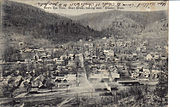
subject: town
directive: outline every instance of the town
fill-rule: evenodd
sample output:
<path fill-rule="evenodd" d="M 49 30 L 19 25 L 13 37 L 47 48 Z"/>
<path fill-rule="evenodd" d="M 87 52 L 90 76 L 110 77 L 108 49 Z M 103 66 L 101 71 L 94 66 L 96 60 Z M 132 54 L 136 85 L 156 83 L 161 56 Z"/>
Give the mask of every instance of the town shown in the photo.
<path fill-rule="evenodd" d="M 129 7 L 128 3 L 124 2 L 108 7 L 105 5 L 112 5 L 108 2 L 102 2 L 102 8 L 95 8 L 90 6 L 89 8 L 78 8 L 78 3 L 85 6 L 94 3 L 100 6 L 100 2 L 95 3 L 90 1 L 73 3 L 67 1 L 57 2 L 63 5 L 65 3 L 64 7 L 57 8 L 49 6 L 43 8 L 46 4 L 53 5 L 58 4 L 44 1 L 38 1 L 28 2 L 16 0 L 4 0 L 2 6 L 2 36 L 0 40 L 0 106 L 5 107 L 92 107 L 164 107 L 168 105 L 168 18 L 168 8 L 166 5 L 163 10 L 156 9 L 151 11 L 147 10 L 140 11 L 136 8 L 124 9 L 123 5 Z M 134 3 L 141 7 L 138 3 Z"/>
<path fill-rule="evenodd" d="M 167 72 L 167 46 L 163 44 L 163 46 L 159 45 L 156 45 L 155 48 L 150 48 L 148 40 L 144 40 L 136 38 L 132 40 L 130 39 L 116 39 L 112 36 L 96 40 L 89 39 L 88 41 L 82 40 L 75 42 L 68 43 L 54 47 L 36 48 L 30 47 L 25 43 L 21 41 L 17 45 L 17 49 L 11 49 L 11 51 L 14 51 L 10 58 L 5 58 L 3 72 L 2 76 L 10 87 L 18 87 L 20 92 L 40 92 L 40 90 L 67 89 L 70 87 L 77 87 L 81 84 L 92 84 L 96 83 L 96 85 L 92 85 L 94 90 L 101 89 L 99 88 L 110 90 L 119 86 L 114 87 L 110 84 L 133 85 L 156 85 L 159 77 L 159 73 L 163 72 Z M 17 92 L 12 92 L 10 96 L 20 94 Z M 86 81 L 86 83 L 82 82 Z"/>

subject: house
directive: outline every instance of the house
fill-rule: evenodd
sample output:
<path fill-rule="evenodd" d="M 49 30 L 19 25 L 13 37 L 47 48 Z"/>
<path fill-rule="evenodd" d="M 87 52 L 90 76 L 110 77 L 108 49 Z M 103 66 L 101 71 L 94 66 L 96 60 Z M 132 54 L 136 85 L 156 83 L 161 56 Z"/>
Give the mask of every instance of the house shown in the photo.
<path fill-rule="evenodd" d="M 21 85 L 19 84 L 23 81 L 22 76 L 18 76 L 13 79 L 15 80 L 13 85 L 16 86 Z"/>
<path fill-rule="evenodd" d="M 38 62 L 43 62 L 43 60 L 42 59 L 38 59 Z"/>
<path fill-rule="evenodd" d="M 133 53 L 132 55 L 133 57 L 137 57 L 137 53 Z"/>
<path fill-rule="evenodd" d="M 72 53 L 67 56 L 72 60 L 74 60 L 75 56 L 75 54 L 72 54 Z"/>
<path fill-rule="evenodd" d="M 52 54 L 52 48 L 46 48 L 45 51 L 50 54 Z"/>
<path fill-rule="evenodd" d="M 159 59 L 160 56 L 157 54 L 155 54 L 154 57 L 154 59 Z"/>
<path fill-rule="evenodd" d="M 66 79 L 66 75 L 64 74 L 60 74 L 56 76 L 55 81 L 58 80 L 62 80 Z"/>
<path fill-rule="evenodd" d="M 67 55 L 64 55 L 60 56 L 61 61 L 62 60 L 65 60 L 67 57 Z"/>
<path fill-rule="evenodd" d="M 101 39 L 105 40 L 108 38 L 104 37 Z"/>
<path fill-rule="evenodd" d="M 116 42 L 117 46 L 122 46 L 124 44 L 120 41 Z"/>
<path fill-rule="evenodd" d="M 111 72 L 111 76 L 113 80 L 116 79 L 120 78 L 120 74 L 119 74 L 116 72 Z"/>
<path fill-rule="evenodd" d="M 56 60 L 56 64 L 60 65 L 58 64 L 63 64 L 64 60 L 62 59 L 58 59 Z"/>
<path fill-rule="evenodd" d="M 152 60 L 152 58 L 153 58 L 151 54 L 149 54 L 146 56 L 146 60 Z"/>
<path fill-rule="evenodd" d="M 140 52 L 141 50 L 141 48 L 139 47 L 137 47 L 136 51 Z"/>
<path fill-rule="evenodd" d="M 145 46 L 143 46 L 141 50 L 142 53 L 146 53 L 147 51 Z"/>
<path fill-rule="evenodd" d="M 25 59 L 25 62 L 31 62 L 31 59 Z"/>
<path fill-rule="evenodd" d="M 148 41 L 146 39 L 143 43 L 143 46 L 147 46 L 148 45 Z"/>
<path fill-rule="evenodd" d="M 131 77 L 134 78 L 138 78 L 139 76 L 139 72 L 135 71 L 131 73 Z"/>
<path fill-rule="evenodd" d="M 92 72 L 97 73 L 99 68 L 98 66 L 92 66 L 90 67 L 92 71 Z"/>
<path fill-rule="evenodd" d="M 90 43 L 85 43 L 84 46 L 89 48 L 93 48 L 93 43 L 88 42 Z"/>
<path fill-rule="evenodd" d="M 33 51 L 33 49 L 27 48 L 26 49 L 25 48 L 23 52 L 25 53 L 28 53 Z"/>
<path fill-rule="evenodd" d="M 55 80 L 54 78 L 55 86 L 60 87 L 62 87 L 64 83 L 65 85 L 67 83 L 66 76 L 67 75 L 62 74 L 57 76 L 56 76 Z"/>
<path fill-rule="evenodd" d="M 98 82 L 103 82 L 101 81 L 105 82 L 109 82 L 110 81 L 109 74 L 99 73 L 97 74 L 90 74 L 89 76 L 89 80 L 93 82 L 93 81 Z"/>
<path fill-rule="evenodd" d="M 105 50 L 103 51 L 106 56 L 114 56 L 114 51 L 112 50 Z"/>
<path fill-rule="evenodd" d="M 152 70 L 151 72 L 153 73 L 151 74 L 154 79 L 158 78 L 158 74 L 162 72 L 163 71 L 157 70 Z"/>
<path fill-rule="evenodd" d="M 87 56 L 91 55 L 90 54 L 90 52 L 89 51 L 85 51 L 84 55 Z"/>
<path fill-rule="evenodd" d="M 58 59 L 59 58 L 55 58 L 52 60 L 56 62 Z"/>
<path fill-rule="evenodd" d="M 42 48 L 38 48 L 40 49 L 35 49 L 36 51 L 42 53 L 46 51 Z"/>
<path fill-rule="evenodd" d="M 77 75 L 75 74 L 67 74 L 66 79 L 69 83 L 70 82 L 76 81 L 77 77 Z"/>
<path fill-rule="evenodd" d="M 99 66 L 101 71 L 105 71 L 104 70 L 107 72 L 106 68 L 107 70 L 107 65 L 105 64 L 100 64 Z"/>
<path fill-rule="evenodd" d="M 63 67 L 58 65 L 57 68 L 57 70 L 61 70 L 62 68 Z"/>
<path fill-rule="evenodd" d="M 59 50 L 59 48 L 53 48 L 54 53 L 55 52 Z"/>
<path fill-rule="evenodd" d="M 168 54 L 168 46 L 164 46 L 164 48 Z"/>
<path fill-rule="evenodd" d="M 68 66 L 75 66 L 75 61 L 71 60 L 69 61 L 68 62 Z"/>
<path fill-rule="evenodd" d="M 148 77 L 150 76 L 150 70 L 148 69 L 143 69 L 143 76 L 147 78 Z"/>

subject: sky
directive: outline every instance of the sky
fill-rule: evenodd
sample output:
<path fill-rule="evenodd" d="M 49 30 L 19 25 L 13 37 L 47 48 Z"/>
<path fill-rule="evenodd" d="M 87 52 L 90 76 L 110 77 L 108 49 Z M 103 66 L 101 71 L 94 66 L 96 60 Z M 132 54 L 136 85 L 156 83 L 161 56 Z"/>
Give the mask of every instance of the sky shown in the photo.
<path fill-rule="evenodd" d="M 44 7 L 39 5 L 42 3 L 48 3 L 48 2 L 49 1 L 49 3 L 56 3 L 58 2 L 58 4 L 66 4 L 70 5 L 74 3 L 97 3 L 95 4 L 101 3 L 99 4 L 104 5 L 104 3 L 113 3 L 117 4 L 117 2 L 122 5 L 123 4 L 134 4 L 136 7 L 139 3 L 143 4 L 141 6 L 137 8 L 129 6 L 123 6 L 123 9 L 119 9 L 119 10 L 124 11 L 151 11 L 166 10 L 168 9 L 168 5 L 164 6 L 158 6 L 160 5 L 156 6 L 158 5 L 154 6 L 151 6 L 149 5 L 150 8 L 145 8 L 143 3 L 156 3 L 157 5 L 157 2 L 162 2 L 160 1 L 147 1 L 149 2 L 141 1 L 74 1 L 76 0 L 72 1 L 68 1 L 52 0 L 50 1 L 48 0 L 10 0 L 13 1 L 19 2 L 31 5 L 42 9 L 48 12 L 53 13 L 59 14 L 62 15 L 79 15 L 87 13 L 106 12 L 105 11 L 115 10 L 113 9 L 108 9 L 102 8 L 104 9 L 67 9 L 69 8 L 63 9 L 44 9 Z M 52 5 L 47 6 L 50 7 L 52 7 Z"/>

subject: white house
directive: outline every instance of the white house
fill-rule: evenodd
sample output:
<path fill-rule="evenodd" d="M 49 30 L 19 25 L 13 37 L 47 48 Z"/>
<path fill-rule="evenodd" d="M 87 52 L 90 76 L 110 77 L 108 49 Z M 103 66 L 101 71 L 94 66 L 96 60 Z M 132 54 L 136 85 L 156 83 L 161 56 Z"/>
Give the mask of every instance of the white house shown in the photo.
<path fill-rule="evenodd" d="M 151 60 L 153 58 L 151 54 L 149 54 L 146 56 L 146 60 Z"/>

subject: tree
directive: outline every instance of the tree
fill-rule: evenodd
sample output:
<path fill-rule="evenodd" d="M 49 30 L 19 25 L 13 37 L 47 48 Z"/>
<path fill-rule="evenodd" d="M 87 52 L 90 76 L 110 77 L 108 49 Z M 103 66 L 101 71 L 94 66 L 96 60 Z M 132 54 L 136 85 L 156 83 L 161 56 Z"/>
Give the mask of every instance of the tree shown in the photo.
<path fill-rule="evenodd" d="M 152 71 L 154 63 L 152 59 L 151 62 L 150 60 L 148 64 L 150 72 L 151 76 L 150 74 L 150 79 L 152 79 Z"/>
<path fill-rule="evenodd" d="M 168 73 L 167 72 L 163 72 L 159 74 L 159 78 L 157 86 L 156 84 L 155 95 L 157 95 L 161 100 L 161 106 L 163 102 L 163 99 L 167 96 L 168 92 Z"/>
<path fill-rule="evenodd" d="M 6 97 L 13 97 L 13 94 L 16 89 L 18 89 L 21 84 L 23 80 L 21 76 L 20 79 L 17 81 L 15 80 L 18 78 L 11 78 L 8 80 L 8 84 L 3 84 L 2 87 L 3 91 L 2 89 L 3 92 L 3 95 Z M 17 82 L 17 84 L 15 83 Z"/>
<path fill-rule="evenodd" d="M 131 75 L 132 67 L 132 61 L 128 61 L 126 64 L 129 75 Z"/>
<path fill-rule="evenodd" d="M 15 62 L 21 60 L 22 60 L 22 58 L 19 50 L 14 48 L 15 47 L 7 46 L 4 52 L 3 56 L 3 60 L 6 62 Z"/>

